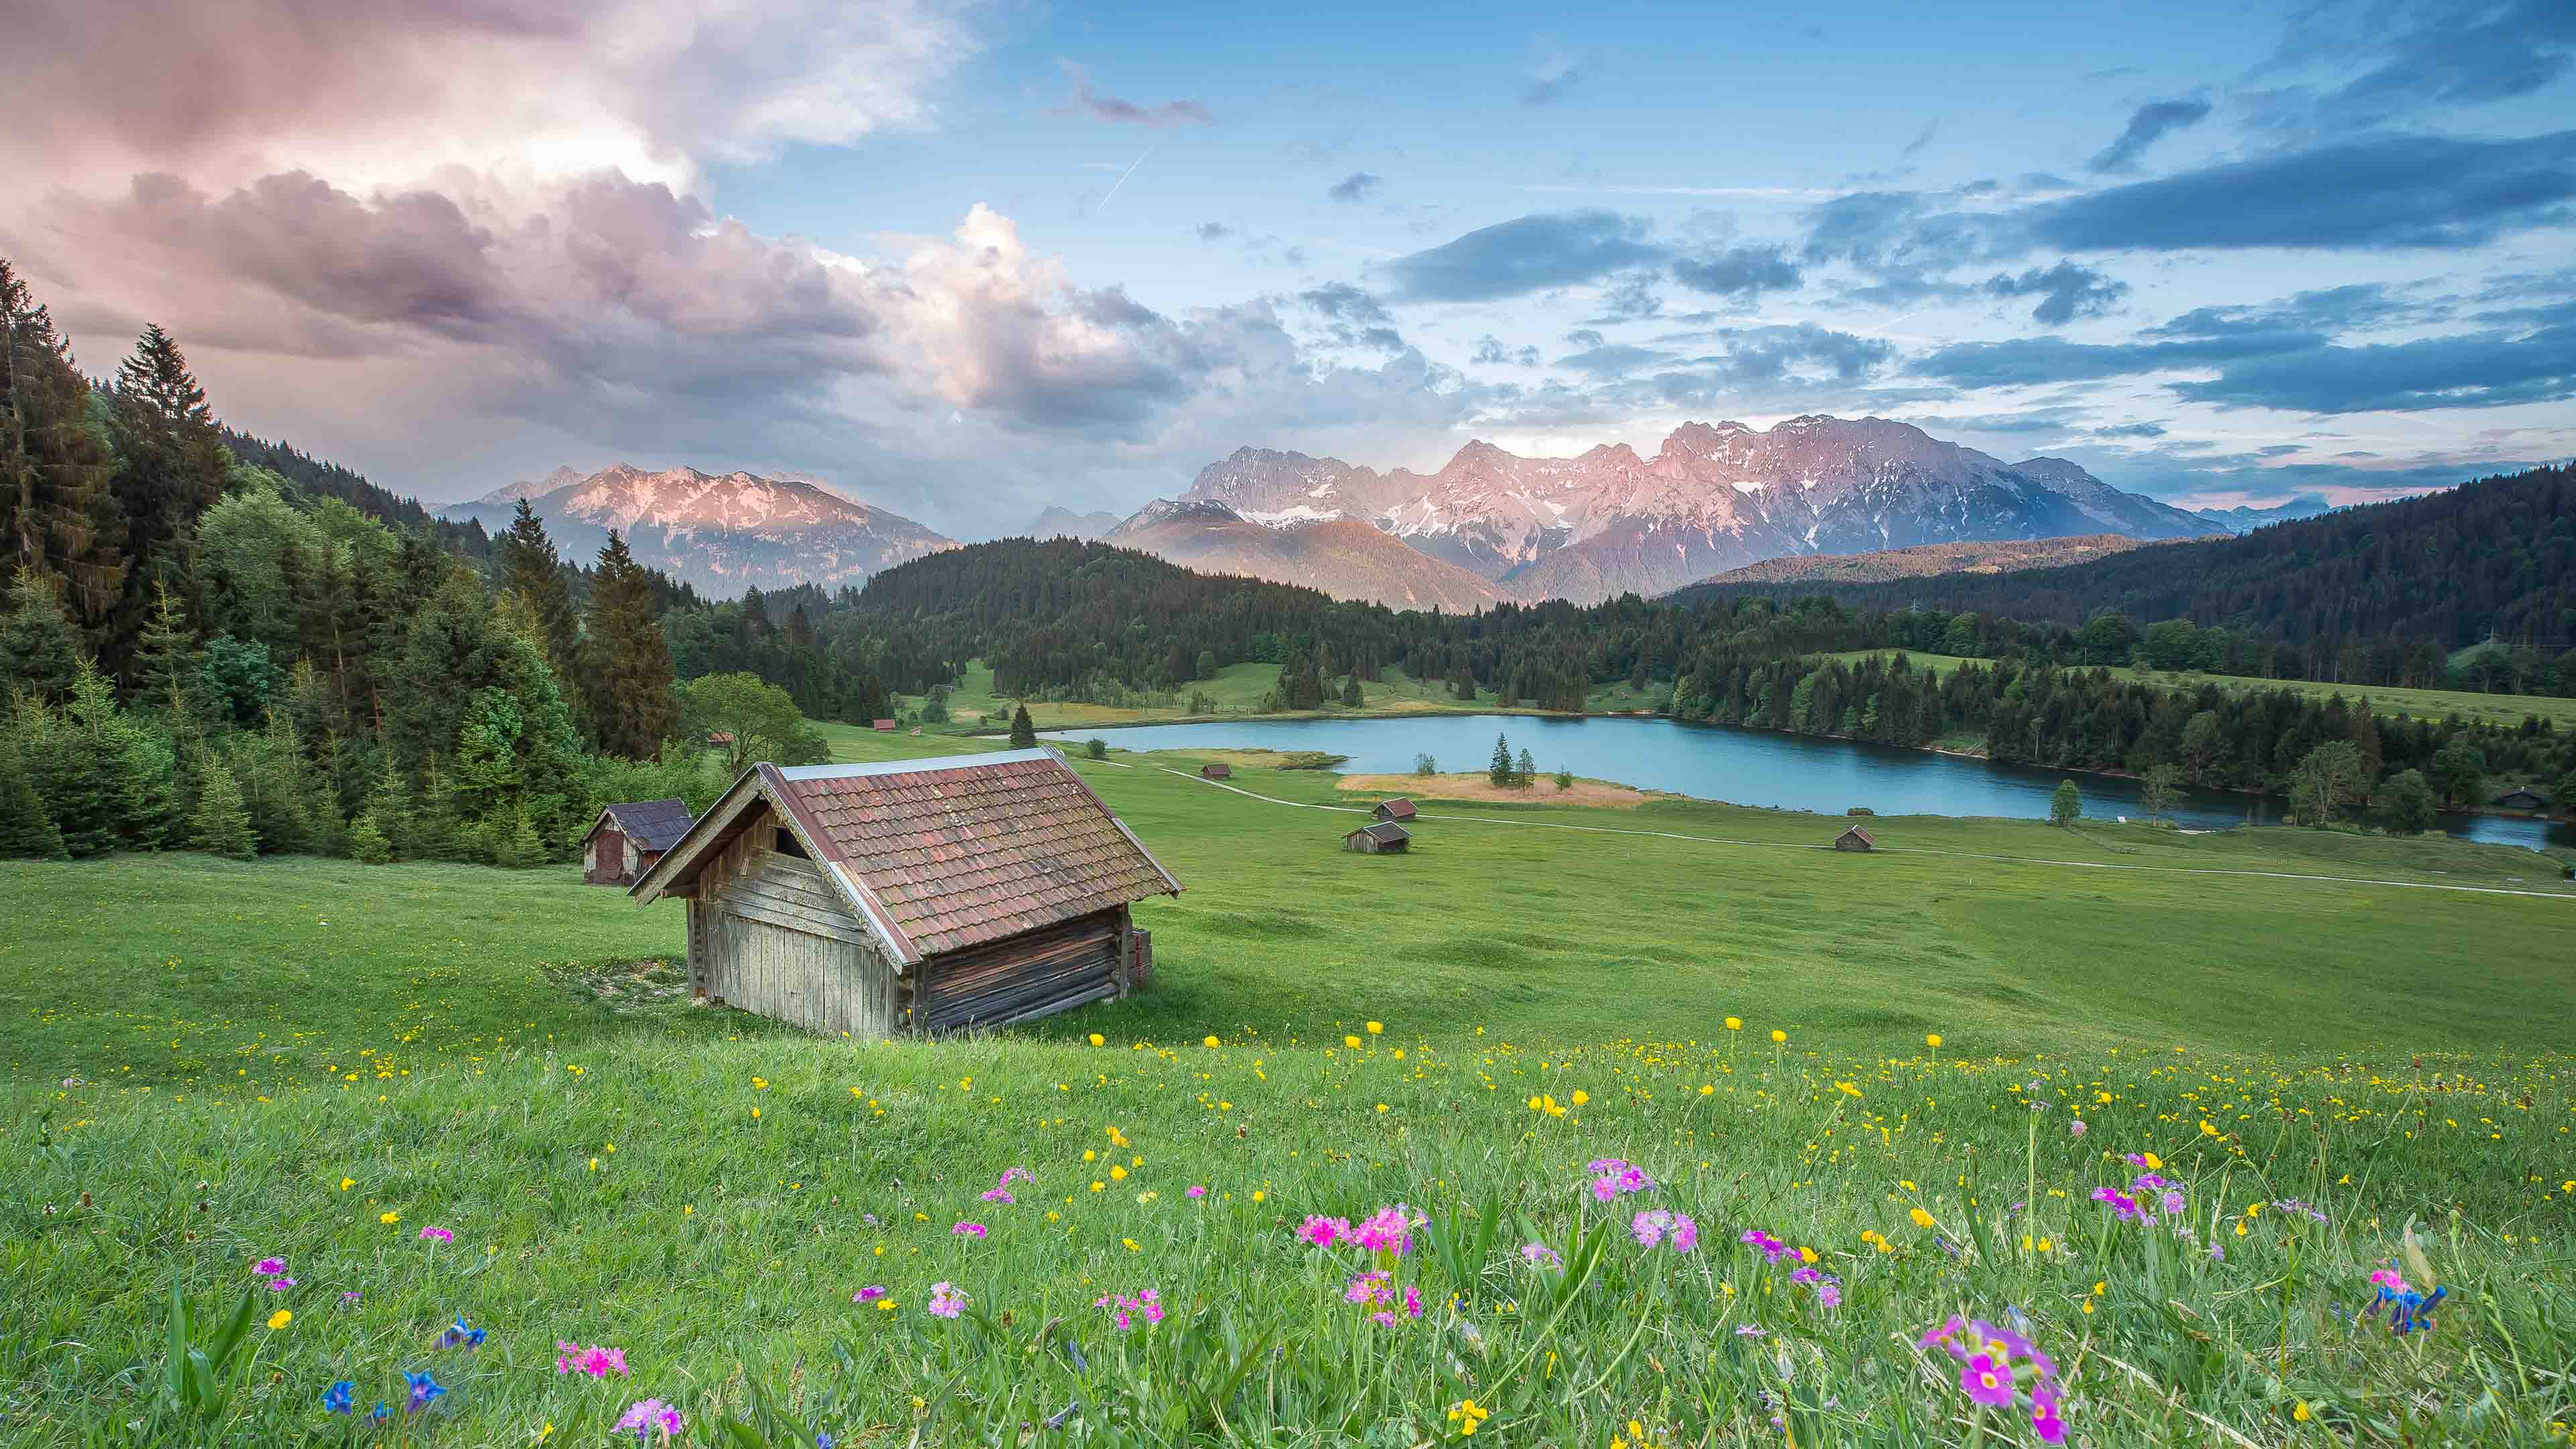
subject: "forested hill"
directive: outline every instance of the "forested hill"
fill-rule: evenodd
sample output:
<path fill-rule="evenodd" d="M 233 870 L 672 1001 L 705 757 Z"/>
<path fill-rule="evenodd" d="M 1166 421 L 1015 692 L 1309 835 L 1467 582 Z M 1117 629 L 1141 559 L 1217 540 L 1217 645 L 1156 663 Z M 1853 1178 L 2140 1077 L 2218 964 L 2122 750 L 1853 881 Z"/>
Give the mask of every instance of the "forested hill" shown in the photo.
<path fill-rule="evenodd" d="M 2269 526 L 2243 536 L 2160 546 L 2059 567 L 1846 584 L 1810 577 L 1786 583 L 1703 583 L 1669 596 L 1684 604 L 1758 595 L 1784 599 L 1824 593 L 1868 613 L 1913 608 L 2076 626 L 2107 609 L 2142 624 L 2173 618 L 2273 634 L 2308 656 L 2390 636 L 2449 652 L 2497 636 L 2518 647 L 2555 651 L 2576 644 L 2576 470 L 2555 465 L 2471 482 L 2445 492 Z"/>
<path fill-rule="evenodd" d="M 479 521 L 460 524 L 437 519 L 415 499 L 393 493 L 345 466 L 312 457 L 284 442 L 259 439 L 225 426 L 217 430 L 221 441 L 241 464 L 268 469 L 308 496 L 336 498 L 392 528 L 427 532 L 444 550 L 480 560 L 491 554 L 491 540 Z"/>

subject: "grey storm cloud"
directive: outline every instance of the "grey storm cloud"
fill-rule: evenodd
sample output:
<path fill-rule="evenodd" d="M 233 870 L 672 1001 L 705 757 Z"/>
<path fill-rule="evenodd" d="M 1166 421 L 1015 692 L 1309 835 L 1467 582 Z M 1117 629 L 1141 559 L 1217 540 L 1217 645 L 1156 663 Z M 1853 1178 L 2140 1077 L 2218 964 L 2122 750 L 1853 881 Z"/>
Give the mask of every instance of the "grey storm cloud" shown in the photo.
<path fill-rule="evenodd" d="M 1051 110 L 1051 114 L 1069 117 L 1085 117 L 1103 122 L 1140 125 L 1152 128 L 1213 125 L 1215 117 L 1203 103 L 1192 99 L 1176 99 L 1159 105 L 1149 106 L 1094 91 L 1087 68 L 1066 60 L 1061 65 L 1074 83 L 1074 94 L 1066 103 Z"/>
<path fill-rule="evenodd" d="M 1366 198 L 1381 186 L 1382 178 L 1374 174 L 1365 172 L 1353 172 L 1327 189 L 1327 194 L 1333 200 L 1346 203 L 1356 203 Z"/>
<path fill-rule="evenodd" d="M 2071 261 L 2062 260 L 2049 269 L 2032 268 L 2018 275 L 1998 274 L 1982 285 L 1986 295 L 1998 298 L 2039 297 L 2030 316 L 2045 326 L 2061 326 L 2078 317 L 2101 316 L 2130 291 L 2128 284 Z"/>
<path fill-rule="evenodd" d="M 2171 132 L 2198 124 L 2212 112 L 2211 104 L 2198 100 L 2164 100 L 2143 105 L 2133 113 L 2120 136 L 2093 157 L 2088 168 L 2096 173 L 2132 171 L 2141 155 L 2156 142 Z"/>
<path fill-rule="evenodd" d="M 1529 215 L 1472 231 L 1439 246 L 1394 259 L 1384 265 L 1400 300 L 1452 302 L 1488 301 L 1589 282 L 1632 267 L 1663 261 L 1664 250 L 1646 240 L 1647 225 L 1641 220 L 1601 209 Z"/>

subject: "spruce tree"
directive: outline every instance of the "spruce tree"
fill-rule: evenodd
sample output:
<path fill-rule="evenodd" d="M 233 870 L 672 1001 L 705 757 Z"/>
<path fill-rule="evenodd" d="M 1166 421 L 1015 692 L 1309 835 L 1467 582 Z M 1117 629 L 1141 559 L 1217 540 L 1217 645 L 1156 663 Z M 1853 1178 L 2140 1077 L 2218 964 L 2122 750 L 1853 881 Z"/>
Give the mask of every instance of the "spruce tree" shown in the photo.
<path fill-rule="evenodd" d="M 166 583 L 156 581 L 154 607 L 137 637 L 133 673 L 138 685 L 138 697 L 151 707 L 161 710 L 174 725 L 187 716 L 188 690 L 199 670 L 200 654 L 197 638 L 178 602 Z"/>
<path fill-rule="evenodd" d="M 79 640 L 51 579 L 22 563 L 17 570 L 7 614 L 0 616 L 0 678 L 0 685 L 45 700 L 59 700 L 68 694 L 80 666 Z"/>
<path fill-rule="evenodd" d="M 599 557 L 600 567 L 591 591 L 588 632 L 591 651 L 585 663 L 593 734 L 602 753 L 638 760 L 655 758 L 664 742 L 675 736 L 680 725 L 673 664 L 654 607 L 648 572 L 635 563 L 622 536 L 613 529 Z"/>
<path fill-rule="evenodd" d="M 1489 766 L 1489 781 L 1495 788 L 1508 788 L 1513 782 L 1514 759 L 1505 736 L 1498 733 L 1497 740 Z"/>
<path fill-rule="evenodd" d="M 95 653 L 108 641 L 124 585 L 123 522 L 110 484 L 116 459 L 92 415 L 91 392 L 45 307 L 36 304 L 5 258 L 0 260 L 0 560 L 62 580 L 62 603 L 86 650 Z"/>
<path fill-rule="evenodd" d="M 1364 706 L 1364 696 L 1357 673 L 1353 673 L 1347 680 L 1341 696 L 1341 702 L 1345 707 L 1359 708 Z"/>
<path fill-rule="evenodd" d="M 134 679 L 132 650 L 153 615 L 156 594 L 187 575 L 189 543 L 198 519 L 220 499 L 232 457 L 224 446 L 204 394 L 172 337 L 152 324 L 120 367 L 107 393 L 107 419 L 116 459 L 110 488 L 124 520 L 127 567 L 112 641 L 104 653 L 113 673 Z"/>
<path fill-rule="evenodd" d="M 1010 726 L 1010 743 L 1015 748 L 1030 748 L 1036 745 L 1037 739 L 1033 721 L 1026 708 L 1025 703 L 1016 705 Z"/>
<path fill-rule="evenodd" d="M 500 566 L 498 585 L 505 595 L 516 595 L 535 617 L 545 658 L 567 699 L 578 699 L 583 675 L 581 621 L 574 606 L 568 576 L 555 547 L 528 499 L 519 499 L 515 517 L 498 542 Z"/>
<path fill-rule="evenodd" d="M 361 813 L 351 825 L 348 836 L 348 850 L 351 859 L 368 864 L 384 864 L 391 861 L 393 852 L 390 840 L 378 823 L 375 810 L 370 809 Z"/>
<path fill-rule="evenodd" d="M 1535 780 L 1535 763 L 1531 751 L 1524 747 L 1519 753 L 1515 764 L 1513 784 L 1521 788 L 1528 788 Z"/>
<path fill-rule="evenodd" d="M 20 752 L 0 743 L 0 858 L 57 860 L 67 858 L 65 843 L 34 786 Z"/>
<path fill-rule="evenodd" d="M 196 808 L 190 820 L 189 843 L 193 850 L 239 860 L 254 859 L 258 841 L 244 803 L 240 785 L 228 766 L 214 760 L 206 771 Z"/>

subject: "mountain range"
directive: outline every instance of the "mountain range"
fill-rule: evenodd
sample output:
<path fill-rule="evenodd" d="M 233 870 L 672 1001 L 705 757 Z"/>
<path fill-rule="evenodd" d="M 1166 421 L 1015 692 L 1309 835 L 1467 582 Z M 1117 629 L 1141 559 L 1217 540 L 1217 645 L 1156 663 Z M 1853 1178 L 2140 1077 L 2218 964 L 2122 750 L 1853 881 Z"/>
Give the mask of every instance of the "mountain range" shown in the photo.
<path fill-rule="evenodd" d="M 811 479 L 735 472 L 711 475 L 685 466 L 650 472 L 622 463 L 586 476 L 562 467 L 543 477 L 508 484 L 477 499 L 442 510 L 442 516 L 458 522 L 476 520 L 495 535 L 509 526 L 518 501 L 525 498 L 567 558 L 587 560 L 604 545 L 609 529 L 621 529 L 635 558 L 716 597 L 734 597 L 751 587 L 774 588 L 809 582 L 827 587 L 860 583 L 877 571 L 957 544 L 910 519 L 841 496 Z"/>
<path fill-rule="evenodd" d="M 1734 422 L 1683 424 L 1648 459 L 1624 444 L 1599 446 L 1575 458 L 1526 458 L 1480 440 L 1468 443 L 1437 472 L 1377 471 L 1293 452 L 1246 448 L 1201 470 L 1179 505 L 1220 505 L 1240 521 L 1292 536 L 1338 523 L 1359 522 L 1516 600 L 1563 598 L 1586 604 L 1627 592 L 1656 595 L 1747 565 L 1782 556 L 1858 554 L 1927 544 L 2113 533 L 2144 540 L 2224 535 L 2226 525 L 2109 486 L 2070 460 L 2042 457 L 2009 464 L 1895 421 L 1812 416 L 1759 431 Z M 1335 569 L 1339 549 L 1304 543 L 1290 551 L 1305 572 L 1262 574 L 1348 597 L 1454 596 L 1462 584 L 1449 574 L 1378 553 L 1348 575 Z M 1218 553 L 1259 571 L 1278 553 L 1208 514 L 1176 533 L 1173 514 L 1140 515 L 1108 537 L 1161 552 L 1179 562 L 1215 568 Z"/>
<path fill-rule="evenodd" d="M 2195 516 L 2219 525 L 2231 533 L 2240 534 L 2275 523 L 2319 516 L 2333 510 L 2334 505 L 2321 495 L 2304 494 L 2295 496 L 2281 504 L 2260 508 L 2242 505 L 2223 510 L 2205 507 L 2195 510 Z"/>

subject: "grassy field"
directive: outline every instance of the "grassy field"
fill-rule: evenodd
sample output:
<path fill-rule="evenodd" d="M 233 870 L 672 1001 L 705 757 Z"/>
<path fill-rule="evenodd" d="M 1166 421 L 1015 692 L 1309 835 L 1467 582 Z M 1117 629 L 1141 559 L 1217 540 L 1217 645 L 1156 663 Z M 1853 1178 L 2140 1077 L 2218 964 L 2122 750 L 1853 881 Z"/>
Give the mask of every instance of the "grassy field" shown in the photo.
<path fill-rule="evenodd" d="M 2383 716 L 2440 719 L 2455 716 L 2464 721 L 2511 727 L 2534 715 L 2550 721 L 2560 730 L 2576 727 L 2576 699 L 2530 695 L 2504 695 L 2445 690 L 2350 686 L 2298 680 L 2263 680 L 2211 674 L 2118 667 L 2109 671 L 2116 678 L 2167 689 L 2194 691 L 2208 683 L 2236 693 L 2284 688 L 2322 701 L 2338 693 L 2355 704 L 2366 694 L 2375 712 Z M 1965 662 L 1986 663 L 1952 656 L 1906 651 L 1911 662 L 1944 674 Z M 1858 650 L 1820 656 L 1850 661 L 1895 650 Z"/>
<path fill-rule="evenodd" d="M 1980 1412 L 1924 1330 L 1954 1312 L 2014 1325 L 2050 1355 L 2076 1441 L 2107 1443 L 2564 1442 L 2576 1332 L 2567 1042 L 2576 1031 L 2576 900 L 2407 888 L 2406 883 L 2549 890 L 2526 851 L 2277 831 L 2194 837 L 2145 828 L 1881 818 L 1879 855 L 1816 850 L 1840 820 L 1701 804 L 1435 806 L 1406 857 L 1339 852 L 1351 797 L 1317 772 L 1238 770 L 1239 795 L 1184 778 L 1197 758 L 1114 753 L 1077 766 L 1190 889 L 1139 908 L 1159 962 L 1153 991 L 1001 1038 L 884 1046 L 819 1040 L 686 1000 L 674 987 L 681 918 L 557 872 L 170 857 L 0 866 L 0 1054 L 14 1086 L 0 1145 L 11 1311 L 0 1319 L 0 1437 L 13 1444 L 343 1442 L 358 1428 L 320 1406 L 330 1383 L 393 1407 L 384 1443 L 597 1444 L 634 1400 L 675 1405 L 688 1443 L 1383 1443 L 1591 1444 L 2038 1442 L 2029 1400 Z M 2434 1334 L 2395 1337 L 2370 1320 L 2372 1266 L 2401 1252 L 2410 1221 L 2447 1293 Z M 1403 1203 L 1406 1251 L 1307 1244 L 1300 1223 Z M 834 742 L 850 758 L 899 758 L 974 744 L 849 731 Z M 186 1294 L 206 1373 L 168 1373 L 172 1286 Z M 621 1347 L 627 1375 L 558 1374 L 557 1341 Z M 1644 1246 L 1637 1212 L 1687 1214 L 1698 1241 Z M 446 1393 L 408 1415 L 403 1371 L 430 1373 Z M 209 1341 L 245 1301 L 250 1324 L 227 1359 Z M 2097 1187 L 2145 1196 L 2143 1223 L 2094 1198 Z M 1623 1194 L 1610 1158 L 1634 1163 L 1654 1186 Z M 1814 1254 L 1769 1262 L 1748 1229 Z M 930 1312 L 939 1283 L 966 1295 L 956 1318 Z M 2150 1151 L 2171 1188 L 2130 1189 Z M 441 1348 L 459 1313 L 488 1339 Z"/>

